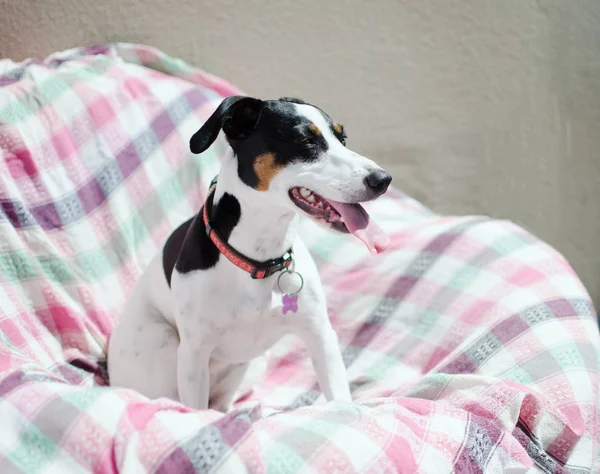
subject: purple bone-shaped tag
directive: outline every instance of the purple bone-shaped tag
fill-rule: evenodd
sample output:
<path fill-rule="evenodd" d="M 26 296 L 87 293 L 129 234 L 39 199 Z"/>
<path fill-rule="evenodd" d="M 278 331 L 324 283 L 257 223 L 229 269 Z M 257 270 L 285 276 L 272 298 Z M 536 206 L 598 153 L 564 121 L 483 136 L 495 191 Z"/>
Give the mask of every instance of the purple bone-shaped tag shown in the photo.
<path fill-rule="evenodd" d="M 292 295 L 284 294 L 282 298 L 283 307 L 282 308 L 282 314 L 285 315 L 289 311 L 296 313 L 298 309 L 298 295 Z"/>

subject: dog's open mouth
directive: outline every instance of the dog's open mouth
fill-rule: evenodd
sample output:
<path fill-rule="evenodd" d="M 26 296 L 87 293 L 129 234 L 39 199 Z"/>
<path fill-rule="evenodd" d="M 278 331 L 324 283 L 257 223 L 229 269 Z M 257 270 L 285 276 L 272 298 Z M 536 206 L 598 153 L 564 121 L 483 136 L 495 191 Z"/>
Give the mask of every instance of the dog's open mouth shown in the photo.
<path fill-rule="evenodd" d="M 320 195 L 306 188 L 300 187 L 294 187 L 288 192 L 293 203 L 312 218 L 323 223 L 340 232 L 351 233 L 362 241 L 372 253 L 377 254 L 386 250 L 390 240 L 383 231 L 370 217 L 366 210 L 359 203 L 343 203 L 327 199 Z"/>

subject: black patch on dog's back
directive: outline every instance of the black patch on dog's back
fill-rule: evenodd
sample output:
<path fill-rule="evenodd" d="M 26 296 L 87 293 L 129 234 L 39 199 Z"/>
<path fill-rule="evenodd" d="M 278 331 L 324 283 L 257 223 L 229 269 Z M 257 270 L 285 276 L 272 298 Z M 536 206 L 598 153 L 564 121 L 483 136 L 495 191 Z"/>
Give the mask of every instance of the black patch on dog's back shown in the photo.
<path fill-rule="evenodd" d="M 168 285 L 170 286 L 172 273 L 179 255 L 189 228 L 194 218 L 191 218 L 183 223 L 170 235 L 165 244 L 163 250 L 163 268 Z"/>
<path fill-rule="evenodd" d="M 206 234 L 206 228 L 203 221 L 203 207 L 196 216 L 180 225 L 171 235 L 165 244 L 163 251 L 163 270 L 169 286 L 171 285 L 171 276 L 174 269 L 183 274 L 198 270 L 204 270 L 214 267 L 218 261 L 220 252 Z M 213 209 L 212 224 L 226 242 L 229 239 L 233 230 L 240 220 L 241 214 L 241 208 L 238 200 L 226 192 Z"/>

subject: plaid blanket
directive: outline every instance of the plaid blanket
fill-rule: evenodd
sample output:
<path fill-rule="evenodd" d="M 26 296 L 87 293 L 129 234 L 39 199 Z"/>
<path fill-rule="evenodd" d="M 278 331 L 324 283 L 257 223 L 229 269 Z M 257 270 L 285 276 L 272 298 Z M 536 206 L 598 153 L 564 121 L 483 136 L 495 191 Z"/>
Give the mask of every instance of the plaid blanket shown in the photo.
<path fill-rule="evenodd" d="M 568 264 L 555 250 L 512 223 L 481 217 L 447 217 L 436 215 L 396 190 L 371 205 L 369 210 L 392 237 L 392 249 L 380 256 L 370 256 L 359 241 L 304 222 L 303 232 L 323 275 L 331 318 L 340 338 L 355 403 L 323 403 L 305 348 L 293 338 L 277 344 L 265 380 L 232 413 L 198 412 L 166 399 L 149 400 L 132 391 L 107 387 L 98 366 L 105 358 L 106 341 L 136 278 L 174 228 L 200 208 L 224 146 L 223 140 L 198 158 L 187 152 L 187 141 L 225 96 L 238 92 L 233 86 L 147 46 L 119 44 L 63 52 L 41 61 L 0 63 L 0 473 L 148 472 L 152 473 L 225 472 L 289 473 L 484 472 L 600 473 L 600 338 L 591 300 Z"/>

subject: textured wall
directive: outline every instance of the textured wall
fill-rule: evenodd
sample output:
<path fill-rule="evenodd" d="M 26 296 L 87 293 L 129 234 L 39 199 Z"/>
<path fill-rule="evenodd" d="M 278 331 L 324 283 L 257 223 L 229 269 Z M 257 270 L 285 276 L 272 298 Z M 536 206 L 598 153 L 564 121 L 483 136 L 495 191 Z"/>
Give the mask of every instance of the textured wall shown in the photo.
<path fill-rule="evenodd" d="M 395 177 L 395 184 L 438 211 L 448 213 L 482 213 L 517 221 L 561 250 L 574 265 L 598 303 L 600 297 L 600 4 L 597 0 L 390 0 L 345 2 L 341 0 L 282 0 L 275 2 L 252 0 L 189 1 L 143 0 L 0 0 L 0 55 L 20 59 L 83 44 L 114 41 L 150 43 L 232 81 L 250 93 L 266 97 L 294 94 L 318 103 L 346 124 L 352 146 L 388 165 Z"/>

